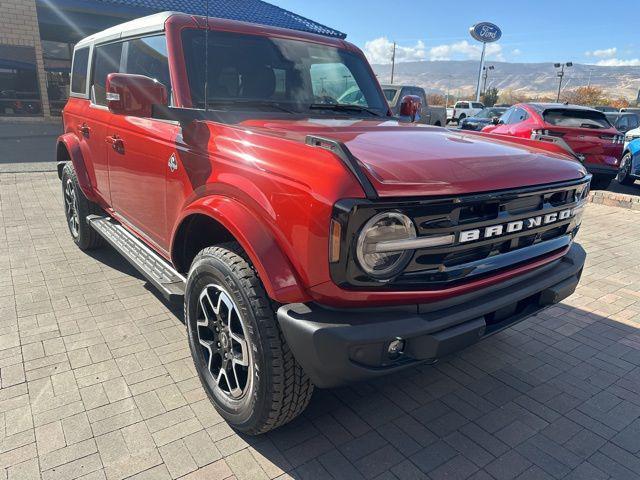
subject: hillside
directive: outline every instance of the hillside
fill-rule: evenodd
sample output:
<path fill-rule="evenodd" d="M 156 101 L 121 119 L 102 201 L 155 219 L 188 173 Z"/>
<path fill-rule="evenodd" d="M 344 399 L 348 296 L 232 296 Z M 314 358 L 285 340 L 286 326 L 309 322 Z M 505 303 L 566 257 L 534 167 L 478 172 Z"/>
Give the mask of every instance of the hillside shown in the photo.
<path fill-rule="evenodd" d="M 395 83 L 415 84 L 423 87 L 430 93 L 446 93 L 447 89 L 454 95 L 470 95 L 475 91 L 478 68 L 478 62 L 470 61 L 423 61 L 396 64 Z M 503 90 L 509 89 L 531 95 L 556 95 L 558 82 L 555 69 L 551 63 L 521 63 L 489 62 L 486 64 L 495 66 L 495 70 L 489 72 L 487 85 Z M 640 85 L 640 67 L 617 67 L 576 64 L 566 71 L 563 84 L 567 90 L 587 85 L 591 74 L 591 85 L 601 87 L 608 96 L 617 98 L 622 96 L 635 101 Z M 372 65 L 381 83 L 388 83 L 390 79 L 391 65 Z"/>

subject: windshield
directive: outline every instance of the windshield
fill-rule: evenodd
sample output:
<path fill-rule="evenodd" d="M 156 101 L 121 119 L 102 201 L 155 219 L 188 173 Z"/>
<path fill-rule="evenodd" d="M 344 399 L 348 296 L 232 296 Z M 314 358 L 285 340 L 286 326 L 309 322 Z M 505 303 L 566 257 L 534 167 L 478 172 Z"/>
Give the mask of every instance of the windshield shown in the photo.
<path fill-rule="evenodd" d="M 388 102 L 393 102 L 394 99 L 396 95 L 397 91 L 396 89 L 383 89 L 383 92 Z"/>
<path fill-rule="evenodd" d="M 612 127 L 603 112 L 592 110 L 551 109 L 543 111 L 544 121 L 551 125 L 562 127 L 601 129 L 607 129 Z"/>
<path fill-rule="evenodd" d="M 182 33 L 186 66 L 193 108 L 222 110 L 229 109 L 271 109 L 293 113 L 309 112 L 312 108 L 316 115 L 387 115 L 387 105 L 367 64 L 360 56 L 345 50 L 309 42 L 225 32 L 210 31 L 208 35 L 208 47 L 205 48 L 205 31 L 188 29 Z M 205 61 L 207 51 L 209 62 Z M 339 108 L 343 105 L 349 108 Z"/>
<path fill-rule="evenodd" d="M 474 115 L 478 118 L 488 119 L 493 118 L 499 117 L 508 109 L 504 108 L 485 108 L 476 115 Z"/>

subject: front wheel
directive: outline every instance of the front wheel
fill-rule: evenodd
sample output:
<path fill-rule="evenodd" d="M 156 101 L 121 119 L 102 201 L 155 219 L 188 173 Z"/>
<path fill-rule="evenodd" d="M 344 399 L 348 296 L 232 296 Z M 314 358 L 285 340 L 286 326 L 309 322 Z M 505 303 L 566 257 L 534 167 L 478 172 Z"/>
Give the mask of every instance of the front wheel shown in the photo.
<path fill-rule="evenodd" d="M 622 159 L 621 163 L 616 179 L 620 184 L 625 185 L 632 185 L 635 180 L 631 175 L 632 159 L 632 153 L 627 153 Z"/>
<path fill-rule="evenodd" d="M 595 174 L 594 174 L 591 181 L 591 188 L 594 190 L 607 190 L 609 187 L 613 177 Z"/>
<path fill-rule="evenodd" d="M 192 357 L 202 385 L 219 413 L 237 430 L 254 435 L 261 434 L 291 421 L 305 409 L 313 393 L 313 385 L 293 356 L 280 329 L 271 303 L 253 267 L 237 244 L 233 243 L 204 249 L 194 259 L 187 281 L 185 297 L 185 318 Z"/>

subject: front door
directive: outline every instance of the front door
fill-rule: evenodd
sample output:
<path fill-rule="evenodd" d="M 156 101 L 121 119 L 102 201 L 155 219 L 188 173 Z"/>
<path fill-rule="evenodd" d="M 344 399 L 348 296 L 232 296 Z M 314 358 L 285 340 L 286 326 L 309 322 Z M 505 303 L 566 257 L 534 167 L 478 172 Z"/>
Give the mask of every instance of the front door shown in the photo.
<path fill-rule="evenodd" d="M 176 123 L 147 118 L 113 115 L 106 138 L 109 154 L 109 172 L 111 191 L 112 207 L 123 222 L 128 224 L 148 241 L 166 252 L 169 248 L 165 204 L 167 175 L 169 171 L 178 167 L 175 154 L 175 141 L 181 129 Z M 122 43 L 123 52 L 119 73 L 128 73 L 148 76 L 162 83 L 170 90 L 170 82 L 165 35 L 156 35 L 126 41 Z"/>

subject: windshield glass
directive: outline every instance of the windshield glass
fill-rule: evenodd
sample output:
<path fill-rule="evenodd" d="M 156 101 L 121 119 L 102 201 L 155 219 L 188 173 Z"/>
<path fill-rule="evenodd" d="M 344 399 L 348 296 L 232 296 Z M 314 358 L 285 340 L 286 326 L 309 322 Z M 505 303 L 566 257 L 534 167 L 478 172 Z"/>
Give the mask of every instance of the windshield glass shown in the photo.
<path fill-rule="evenodd" d="M 612 127 L 604 114 L 598 111 L 563 109 L 552 109 L 544 111 L 544 121 L 551 125 L 562 127 L 584 128 L 601 129 L 607 129 Z"/>
<path fill-rule="evenodd" d="M 507 109 L 505 108 L 485 108 L 476 115 L 477 118 L 484 118 L 484 119 L 500 117 Z"/>
<path fill-rule="evenodd" d="M 383 92 L 387 100 L 387 101 L 392 102 L 394 99 L 396 95 L 397 91 L 396 89 L 383 89 Z"/>
<path fill-rule="evenodd" d="M 210 31 L 208 35 L 208 48 L 205 48 L 205 31 L 188 29 L 182 33 L 187 73 L 193 108 L 226 109 L 248 108 L 261 110 L 271 108 L 292 113 L 309 112 L 312 107 L 317 115 L 340 115 L 387 114 L 387 106 L 366 63 L 360 56 L 345 50 L 309 42 L 225 32 Z M 210 60 L 205 63 L 206 51 Z M 317 108 L 319 104 L 330 108 Z M 345 104 L 350 108 L 338 108 Z"/>

